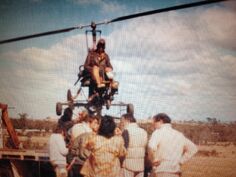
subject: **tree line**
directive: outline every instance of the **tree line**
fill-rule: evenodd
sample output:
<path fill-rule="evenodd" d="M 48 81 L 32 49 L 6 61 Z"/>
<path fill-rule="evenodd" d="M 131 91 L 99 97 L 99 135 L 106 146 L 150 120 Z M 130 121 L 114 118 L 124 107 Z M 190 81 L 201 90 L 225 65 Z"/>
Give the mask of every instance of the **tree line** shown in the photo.
<path fill-rule="evenodd" d="M 214 118 L 206 118 L 206 122 L 194 121 L 183 121 L 179 123 L 173 123 L 173 127 L 178 130 L 180 131 L 187 137 L 197 144 L 204 144 L 220 142 L 233 142 L 236 146 L 236 121 L 234 122 L 227 123 L 223 123 Z M 28 115 L 24 113 L 25 114 L 19 114 L 20 118 L 11 118 L 12 122 L 15 129 L 36 129 L 40 130 L 51 131 L 56 127 L 57 123 L 56 121 L 50 121 L 47 119 L 40 120 L 38 119 L 32 119 L 28 118 Z M 150 122 L 148 123 L 140 123 L 140 126 L 145 129 L 148 133 L 150 136 L 153 131 L 153 128 Z"/>

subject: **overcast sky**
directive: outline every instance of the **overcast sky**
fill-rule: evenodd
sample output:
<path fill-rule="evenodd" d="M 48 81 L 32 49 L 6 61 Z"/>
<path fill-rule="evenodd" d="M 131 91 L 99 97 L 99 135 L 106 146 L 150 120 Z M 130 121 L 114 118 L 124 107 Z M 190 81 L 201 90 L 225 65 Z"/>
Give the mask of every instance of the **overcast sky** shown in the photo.
<path fill-rule="evenodd" d="M 97 27 L 102 30 L 102 35 L 107 41 L 106 51 L 110 56 L 117 79 L 120 83 L 119 94 L 115 96 L 114 102 L 134 103 L 135 118 L 144 119 L 160 112 L 166 112 L 175 120 L 191 119 L 204 120 L 208 117 L 214 117 L 222 121 L 236 121 L 236 7 L 236 1 L 230 1 L 206 6 L 153 15 Z M 20 113 L 26 113 L 33 118 L 57 117 L 55 111 L 56 102 L 66 101 L 66 91 L 70 88 L 74 94 L 79 86 L 72 86 L 76 80 L 79 66 L 84 63 L 87 53 L 85 33 L 85 29 L 67 33 L 32 39 L 8 44 L 0 45 L 0 101 L 16 108 L 9 110 L 10 117 L 16 116 Z M 92 21 L 98 21 L 109 20 L 124 15 L 162 8 L 194 1 L 186 0 L 150 0 L 144 1 L 140 0 L 130 1 L 122 0 L 118 1 L 98 0 L 62 0 L 58 1 L 34 0 L 20 0 L 16 1 L 2 0 L 0 6 L 0 40 L 25 35 L 75 26 L 81 24 L 88 24 Z"/>

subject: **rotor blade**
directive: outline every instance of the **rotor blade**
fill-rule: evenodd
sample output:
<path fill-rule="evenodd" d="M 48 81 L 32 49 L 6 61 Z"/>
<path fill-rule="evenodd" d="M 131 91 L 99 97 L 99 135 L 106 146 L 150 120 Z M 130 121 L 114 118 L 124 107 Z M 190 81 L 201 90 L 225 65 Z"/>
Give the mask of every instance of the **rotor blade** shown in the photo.
<path fill-rule="evenodd" d="M 76 27 L 73 27 L 69 28 L 63 29 L 52 31 L 46 32 L 34 34 L 33 35 L 29 35 L 15 38 L 8 39 L 6 40 L 0 41 L 0 44 L 8 43 L 21 40 L 25 40 L 27 39 L 39 37 L 43 36 L 56 34 L 61 33 L 68 32 L 73 30 L 77 28 Z"/>
<path fill-rule="evenodd" d="M 158 13 L 166 12 L 176 10 L 188 8 L 199 6 L 206 5 L 213 3 L 224 1 L 230 1 L 228 0 L 204 0 L 206 1 L 201 1 L 187 4 L 179 5 L 165 8 L 161 9 L 160 9 L 149 11 L 144 12 L 130 15 L 124 16 L 119 17 L 111 20 L 110 22 L 109 20 L 109 23 L 121 21 L 130 19 L 139 17 L 144 16 L 150 15 Z"/>
<path fill-rule="evenodd" d="M 0 44 L 8 43 L 17 41 L 29 39 L 31 38 L 35 38 L 43 36 L 51 35 L 61 33 L 72 31 L 72 30 L 79 29 L 79 28 L 82 29 L 82 28 L 90 26 L 91 25 L 85 25 L 83 26 L 72 27 L 68 28 L 62 29 L 51 31 L 40 33 L 30 35 L 18 37 L 5 40 L 0 41 Z"/>

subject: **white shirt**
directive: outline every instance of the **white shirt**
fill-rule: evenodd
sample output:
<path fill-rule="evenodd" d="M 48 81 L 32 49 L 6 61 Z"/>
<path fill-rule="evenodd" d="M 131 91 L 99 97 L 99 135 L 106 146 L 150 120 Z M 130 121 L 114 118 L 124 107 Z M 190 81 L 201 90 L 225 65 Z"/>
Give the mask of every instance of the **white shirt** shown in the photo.
<path fill-rule="evenodd" d="M 88 133 L 93 131 L 92 130 L 89 126 L 88 123 L 84 122 L 76 124 L 72 127 L 72 140 L 73 140 L 80 135 L 84 133 Z"/>
<path fill-rule="evenodd" d="M 134 171 L 139 172 L 144 171 L 144 160 L 147 143 L 148 140 L 147 133 L 144 129 L 139 127 L 137 123 L 129 123 L 125 128 L 128 132 L 128 144 L 127 153 L 125 159 L 123 163 L 123 168 L 125 168 L 131 171 Z"/>
<path fill-rule="evenodd" d="M 165 124 L 167 123 L 163 124 L 162 124 L 161 128 L 157 129 L 153 132 L 149 141 L 148 146 L 151 151 L 152 152 L 154 157 L 154 161 L 159 161 L 161 165 L 155 166 L 154 167 L 154 172 L 180 172 L 180 164 L 182 164 L 188 160 L 197 152 L 197 148 L 195 144 L 194 144 L 181 133 L 171 127 L 171 124 Z"/>
<path fill-rule="evenodd" d="M 58 133 L 52 133 L 49 140 L 49 154 L 50 160 L 53 164 L 58 165 L 66 165 L 66 156 L 68 153 L 68 149 L 66 148 L 66 144 L 62 135 Z"/>

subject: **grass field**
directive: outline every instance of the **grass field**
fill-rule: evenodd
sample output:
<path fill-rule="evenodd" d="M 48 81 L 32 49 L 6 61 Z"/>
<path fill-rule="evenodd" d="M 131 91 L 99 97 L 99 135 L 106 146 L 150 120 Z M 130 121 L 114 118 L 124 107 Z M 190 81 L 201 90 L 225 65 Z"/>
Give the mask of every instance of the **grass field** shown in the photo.
<path fill-rule="evenodd" d="M 197 155 L 185 164 L 182 167 L 182 173 L 183 171 L 182 177 L 236 177 L 236 146 L 231 145 L 226 147 L 222 146 L 205 146 L 199 147 L 200 152 L 201 151 L 213 151 L 218 152 L 213 156 L 209 156 Z"/>

